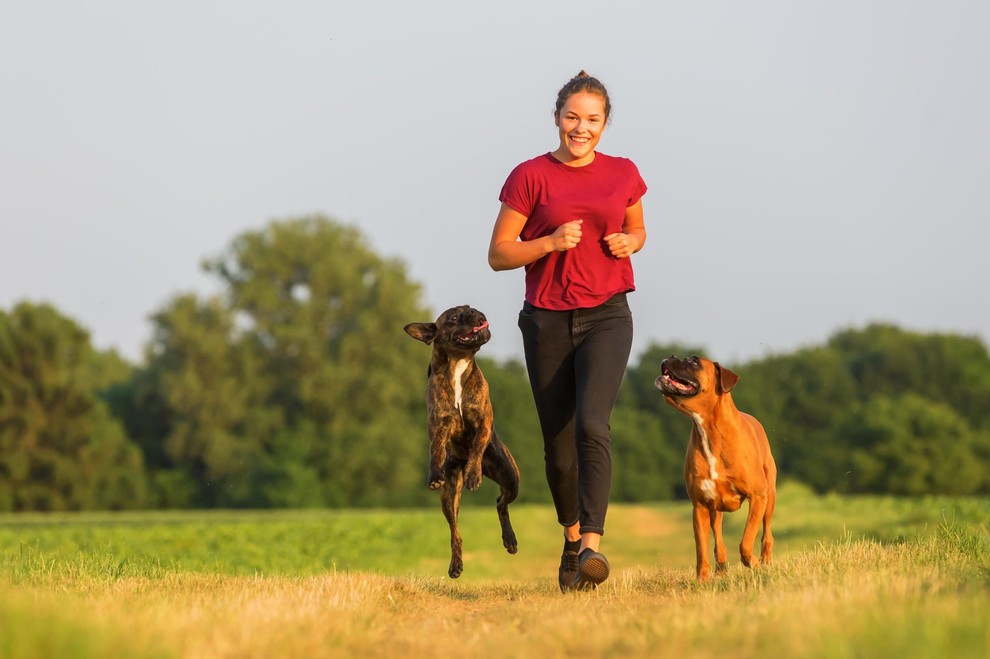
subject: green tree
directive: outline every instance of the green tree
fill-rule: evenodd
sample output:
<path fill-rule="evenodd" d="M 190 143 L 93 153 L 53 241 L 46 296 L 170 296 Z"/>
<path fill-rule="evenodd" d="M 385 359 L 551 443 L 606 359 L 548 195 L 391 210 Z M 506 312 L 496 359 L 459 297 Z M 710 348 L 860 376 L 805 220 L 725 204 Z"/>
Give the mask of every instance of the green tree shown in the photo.
<path fill-rule="evenodd" d="M 108 386 L 127 371 L 110 372 L 120 359 L 93 351 L 87 331 L 49 306 L 20 303 L 9 313 L 0 312 L 0 510 L 67 510 L 141 507 L 145 497 L 145 476 L 140 451 L 129 442 L 121 426 L 97 394 L 98 385 Z M 105 373 L 98 368 L 101 363 L 109 366 Z"/>
<path fill-rule="evenodd" d="M 793 478 L 828 490 L 831 476 L 824 465 L 831 464 L 832 453 L 842 450 L 834 440 L 834 424 L 857 400 L 858 392 L 856 384 L 839 352 L 828 348 L 806 348 L 789 355 L 777 355 L 739 368 L 740 382 L 733 391 L 733 397 L 739 408 L 748 412 L 760 419 L 768 435 L 780 478 Z"/>
<path fill-rule="evenodd" d="M 265 405 L 264 379 L 257 377 L 259 367 L 249 346 L 238 335 L 232 312 L 217 298 L 202 301 L 191 295 L 179 295 L 153 317 L 154 331 L 146 374 L 140 384 L 140 392 L 150 418 L 164 414 L 165 420 L 154 425 L 165 432 L 159 437 L 143 435 L 139 426 L 131 430 L 149 455 L 149 463 L 160 469 L 154 476 L 155 493 L 163 505 L 252 506 L 266 504 L 261 489 L 265 475 L 259 469 L 268 448 L 267 443 L 280 426 L 280 412 Z"/>
<path fill-rule="evenodd" d="M 986 437 L 980 437 L 955 410 L 943 403 L 931 401 L 915 393 L 908 393 L 897 397 L 878 394 L 845 415 L 836 423 L 835 442 L 843 450 L 833 452 L 829 467 L 833 489 L 856 493 L 880 493 L 902 495 L 941 494 L 952 495 L 967 495 L 987 493 L 987 465 L 977 445 L 986 443 Z"/>
<path fill-rule="evenodd" d="M 988 466 L 986 442 L 990 425 L 990 357 L 985 346 L 977 339 L 952 335 L 911 333 L 889 325 L 877 324 L 838 332 L 822 347 L 807 348 L 791 354 L 774 356 L 739 367 L 743 380 L 733 394 L 740 407 L 757 415 L 766 426 L 782 477 L 798 478 L 819 490 L 914 492 L 929 491 L 949 492 L 954 488 L 932 472 L 934 462 L 955 465 L 960 454 L 972 465 Z M 967 488 L 977 492 L 979 479 L 967 479 Z M 897 480 L 881 476 L 880 472 L 901 475 Z M 944 426 L 939 438 L 936 419 Z M 909 463 L 919 467 L 912 472 Z M 944 452 L 943 460 L 935 452 Z"/>
<path fill-rule="evenodd" d="M 828 341 L 828 346 L 841 354 L 848 370 L 857 383 L 861 396 L 883 394 L 895 396 L 912 391 L 933 401 L 945 402 L 964 417 L 971 426 L 990 430 L 990 352 L 978 338 L 938 333 L 928 334 L 906 331 L 888 324 L 874 324 L 861 329 L 838 332 Z"/>
<path fill-rule="evenodd" d="M 377 257 L 357 230 L 319 215 L 279 222 L 238 236 L 224 254 L 203 264 L 206 271 L 218 277 L 224 289 L 222 298 L 203 302 L 190 296 L 180 297 L 155 317 L 155 335 L 150 348 L 149 376 L 135 394 L 160 420 L 151 430 L 160 432 L 158 455 L 165 458 L 169 483 L 184 473 L 199 487 L 198 501 L 205 505 L 410 505 L 426 501 L 423 391 L 428 355 L 401 330 L 407 322 L 434 317 L 419 304 L 420 288 L 409 280 L 402 262 Z"/>

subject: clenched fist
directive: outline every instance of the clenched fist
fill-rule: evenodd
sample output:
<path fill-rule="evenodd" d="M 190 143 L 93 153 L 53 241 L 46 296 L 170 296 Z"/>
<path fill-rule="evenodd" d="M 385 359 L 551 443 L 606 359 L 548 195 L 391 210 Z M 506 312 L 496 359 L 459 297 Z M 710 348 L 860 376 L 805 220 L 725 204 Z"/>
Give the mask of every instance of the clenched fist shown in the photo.
<path fill-rule="evenodd" d="M 606 235 L 604 240 L 612 256 L 619 259 L 630 257 L 639 247 L 638 240 L 634 237 L 622 232 Z"/>
<path fill-rule="evenodd" d="M 563 224 L 558 227 L 551 236 L 554 250 L 557 251 L 566 251 L 572 249 L 580 242 L 582 234 L 581 227 L 583 220 L 575 220 Z"/>

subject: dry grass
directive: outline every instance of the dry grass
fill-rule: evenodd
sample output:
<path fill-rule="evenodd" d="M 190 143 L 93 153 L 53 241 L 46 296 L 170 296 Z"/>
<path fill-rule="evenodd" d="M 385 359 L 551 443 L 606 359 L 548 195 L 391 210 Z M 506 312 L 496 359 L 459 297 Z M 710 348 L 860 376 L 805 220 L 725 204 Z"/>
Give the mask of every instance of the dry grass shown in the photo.
<path fill-rule="evenodd" d="M 246 576 L 170 571 L 144 576 L 51 568 L 30 577 L 0 582 L 0 655 L 7 657 L 383 657 L 684 657 L 982 657 L 990 656 L 990 539 L 985 522 L 959 524 L 948 521 L 912 538 L 884 542 L 848 533 L 817 541 L 785 542 L 775 565 L 751 572 L 734 563 L 728 575 L 704 586 L 692 579 L 690 529 L 680 509 L 665 507 L 619 507 L 611 531 L 615 569 L 612 578 L 594 593 L 559 594 L 552 570 L 558 549 L 554 535 L 535 537 L 530 558 L 478 550 L 467 561 L 469 571 L 492 560 L 513 574 L 496 578 L 477 576 L 451 581 L 431 564 L 428 571 L 389 574 L 358 571 L 292 576 Z M 664 543 L 673 543 L 680 558 L 673 563 L 629 558 Z M 520 514 L 520 527 L 536 524 L 546 511 L 535 509 L 537 521 Z"/>

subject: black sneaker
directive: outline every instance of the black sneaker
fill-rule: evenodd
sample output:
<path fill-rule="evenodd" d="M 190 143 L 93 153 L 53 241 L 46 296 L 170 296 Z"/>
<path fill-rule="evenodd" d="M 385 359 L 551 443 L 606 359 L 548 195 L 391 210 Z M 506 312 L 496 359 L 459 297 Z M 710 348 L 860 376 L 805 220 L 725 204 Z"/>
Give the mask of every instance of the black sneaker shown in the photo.
<path fill-rule="evenodd" d="M 609 564 L 605 555 L 587 548 L 580 553 L 578 560 L 578 570 L 571 587 L 576 590 L 583 590 L 594 589 L 609 577 Z"/>
<path fill-rule="evenodd" d="M 579 566 L 579 559 L 578 550 L 580 546 L 580 540 L 568 541 L 565 539 L 558 576 L 558 581 L 561 592 L 565 592 L 570 589 L 577 575 Z"/>

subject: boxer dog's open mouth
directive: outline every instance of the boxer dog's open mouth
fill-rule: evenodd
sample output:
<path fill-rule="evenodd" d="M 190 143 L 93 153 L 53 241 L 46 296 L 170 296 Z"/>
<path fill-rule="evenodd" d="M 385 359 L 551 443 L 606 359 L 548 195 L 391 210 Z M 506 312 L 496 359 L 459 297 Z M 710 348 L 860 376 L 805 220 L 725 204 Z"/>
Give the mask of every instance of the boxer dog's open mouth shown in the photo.
<path fill-rule="evenodd" d="M 655 384 L 656 388 L 667 395 L 678 396 L 692 396 L 697 394 L 700 390 L 700 386 L 698 382 L 684 375 L 679 374 L 675 374 L 668 363 L 667 359 L 661 365 L 661 375 L 656 379 Z"/>
<path fill-rule="evenodd" d="M 472 331 L 455 339 L 459 343 L 465 345 L 470 345 L 476 342 L 485 340 L 484 331 L 488 329 L 489 325 L 488 321 L 483 321 L 481 324 L 473 328 Z"/>

